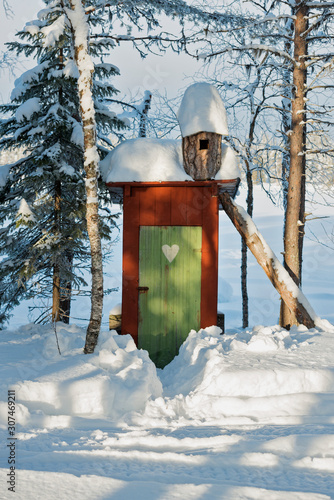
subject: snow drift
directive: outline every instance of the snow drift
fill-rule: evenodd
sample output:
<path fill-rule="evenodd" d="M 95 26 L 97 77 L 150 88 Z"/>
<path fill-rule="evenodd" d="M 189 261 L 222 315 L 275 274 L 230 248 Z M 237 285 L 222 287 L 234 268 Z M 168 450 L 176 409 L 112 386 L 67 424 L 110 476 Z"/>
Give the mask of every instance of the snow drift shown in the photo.
<path fill-rule="evenodd" d="M 288 332 L 280 327 L 256 327 L 252 330 L 242 330 L 221 335 L 221 330 L 214 326 L 196 332 L 192 330 L 180 349 L 179 355 L 163 370 L 157 370 L 146 351 L 137 349 L 131 336 L 119 336 L 115 331 L 101 333 L 96 354 L 87 356 L 82 354 L 85 332 L 81 327 L 58 324 L 56 331 L 61 354 L 58 353 L 54 328 L 31 325 L 3 334 L 3 374 L 9 358 L 5 352 L 12 353 L 17 375 L 10 380 L 2 374 L 2 390 L 9 386 L 16 390 L 20 410 L 24 422 L 38 422 L 41 416 L 64 416 L 88 418 L 105 418 L 115 422 L 125 421 L 143 425 L 164 421 L 185 419 L 191 421 L 235 423 L 251 421 L 276 423 L 311 417 L 314 413 L 328 419 L 334 410 L 334 400 L 328 396 L 334 390 L 334 375 L 330 347 L 334 347 L 333 331 L 308 330 L 301 326 Z M 2 402 L 1 423 L 6 425 L 5 404 Z M 315 367 L 314 359 L 319 361 Z"/>
<path fill-rule="evenodd" d="M 150 360 L 147 352 L 137 349 L 133 340 L 129 335 L 121 336 L 114 331 L 101 333 L 98 347 L 94 355 L 88 356 L 83 355 L 84 329 L 74 326 L 64 326 L 57 324 L 57 334 L 61 355 L 58 351 L 54 328 L 29 325 L 11 333 L 6 333 L 10 347 L 18 348 L 19 345 L 23 350 L 17 349 L 17 380 L 12 380 L 10 385 L 15 391 L 26 421 L 29 414 L 33 421 L 35 416 L 43 414 L 47 416 L 58 415 L 77 416 L 91 418 L 95 417 L 110 418 L 116 421 L 125 414 L 134 410 L 143 410 L 148 399 L 162 396 L 162 385 L 157 376 L 155 366 Z M 6 419 L 5 414 L 0 411 L 0 422 L 2 417 Z M 2 389 L 9 385 L 7 380 Z"/>

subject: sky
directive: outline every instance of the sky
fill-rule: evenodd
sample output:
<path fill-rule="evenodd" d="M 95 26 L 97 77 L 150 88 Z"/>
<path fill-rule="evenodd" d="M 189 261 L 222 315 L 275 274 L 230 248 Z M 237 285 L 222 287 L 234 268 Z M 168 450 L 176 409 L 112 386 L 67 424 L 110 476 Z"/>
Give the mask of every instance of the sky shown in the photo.
<path fill-rule="evenodd" d="M 162 93 L 167 92 L 169 97 L 173 97 L 177 94 L 179 89 L 185 87 L 187 81 L 191 84 L 191 79 L 184 80 L 185 76 L 190 78 L 199 68 L 201 63 L 184 54 L 180 55 L 170 52 L 161 56 L 150 55 L 143 60 L 129 42 L 123 42 L 123 45 L 113 50 L 109 61 L 119 67 L 121 74 L 113 83 L 123 93 L 140 99 L 145 90 L 158 90 Z M 2 1 L 0 5 L 0 52 L 4 50 L 4 42 L 15 40 L 15 34 L 18 30 L 22 29 L 26 22 L 35 19 L 38 11 L 46 5 L 40 0 L 9 0 L 14 14 L 12 18 L 5 17 Z M 33 66 L 34 62 L 22 58 L 15 69 L 13 68 L 14 76 L 3 71 L 0 75 L 0 102 L 8 102 L 15 79 L 24 71 Z"/>

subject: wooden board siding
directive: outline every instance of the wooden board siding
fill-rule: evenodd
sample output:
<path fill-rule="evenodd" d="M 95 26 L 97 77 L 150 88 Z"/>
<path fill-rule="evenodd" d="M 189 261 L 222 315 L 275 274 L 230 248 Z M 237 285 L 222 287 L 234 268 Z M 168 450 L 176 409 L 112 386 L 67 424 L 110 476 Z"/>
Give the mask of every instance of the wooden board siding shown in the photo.
<path fill-rule="evenodd" d="M 138 347 L 147 350 L 157 367 L 163 368 L 167 364 L 177 355 L 180 346 L 187 337 L 190 330 L 194 329 L 198 330 L 200 325 L 202 228 L 198 226 L 140 226 L 139 255 L 139 300 L 138 323 Z"/>
<path fill-rule="evenodd" d="M 141 226 L 198 226 L 202 228 L 201 295 L 200 320 L 200 327 L 205 327 L 216 324 L 217 318 L 218 243 L 218 187 L 216 182 L 207 183 L 167 183 L 150 185 L 134 183 L 130 185 L 124 185 L 123 206 L 123 277 L 122 300 L 122 334 L 131 334 L 138 346 L 139 260 L 139 238 Z"/>

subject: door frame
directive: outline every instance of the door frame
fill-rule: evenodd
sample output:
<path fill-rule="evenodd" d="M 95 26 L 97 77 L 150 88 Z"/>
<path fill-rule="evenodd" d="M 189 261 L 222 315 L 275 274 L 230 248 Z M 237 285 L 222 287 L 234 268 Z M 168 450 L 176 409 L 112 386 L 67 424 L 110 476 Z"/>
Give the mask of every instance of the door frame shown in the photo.
<path fill-rule="evenodd" d="M 156 183 L 131 183 L 124 185 L 123 204 L 123 263 L 122 286 L 122 334 L 130 334 L 138 346 L 138 297 L 139 275 L 139 226 L 202 226 L 201 296 L 201 328 L 217 324 L 218 268 L 218 227 L 219 215 L 218 186 L 216 181 L 195 181 L 190 182 L 170 183 L 166 182 Z"/>

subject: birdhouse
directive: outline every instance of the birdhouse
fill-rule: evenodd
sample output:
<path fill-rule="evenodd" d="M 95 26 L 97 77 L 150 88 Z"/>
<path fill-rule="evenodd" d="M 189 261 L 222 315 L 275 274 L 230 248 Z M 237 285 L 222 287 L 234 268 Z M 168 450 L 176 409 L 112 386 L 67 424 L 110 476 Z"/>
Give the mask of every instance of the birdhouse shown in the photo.
<path fill-rule="evenodd" d="M 221 167 L 222 155 L 222 135 L 228 135 L 228 131 L 226 113 L 224 105 L 216 88 L 206 83 L 198 83 L 189 87 L 186 91 L 182 100 L 178 115 L 182 136 L 182 143 L 184 167 L 185 171 L 195 180 L 201 180 L 214 179 Z"/>
<path fill-rule="evenodd" d="M 182 133 L 192 132 L 183 137 L 183 148 L 180 141 L 143 138 L 127 140 L 115 148 L 101 163 L 101 169 L 113 200 L 123 204 L 123 261 L 121 334 L 131 334 L 138 347 L 146 349 L 157 367 L 163 367 L 173 359 L 191 329 L 204 328 L 217 323 L 218 253 L 218 229 L 219 193 L 226 190 L 234 197 L 239 181 L 236 160 L 232 150 L 221 143 L 221 136 L 227 132 L 225 111 L 217 90 L 206 84 L 195 84 L 201 86 L 196 91 L 202 96 L 211 93 L 211 97 L 205 105 L 206 114 L 197 118 L 197 126 L 189 126 L 191 119 L 187 115 L 195 116 L 198 111 L 195 107 L 190 114 L 188 102 L 180 104 L 179 120 Z M 211 113 L 212 125 L 208 125 L 208 108 Z M 224 112 L 219 119 L 216 115 L 222 108 Z M 207 173 L 207 165 L 212 165 L 212 171 Z"/>

